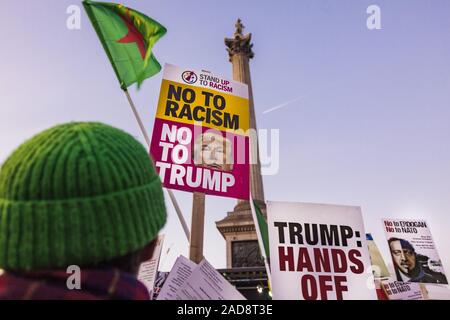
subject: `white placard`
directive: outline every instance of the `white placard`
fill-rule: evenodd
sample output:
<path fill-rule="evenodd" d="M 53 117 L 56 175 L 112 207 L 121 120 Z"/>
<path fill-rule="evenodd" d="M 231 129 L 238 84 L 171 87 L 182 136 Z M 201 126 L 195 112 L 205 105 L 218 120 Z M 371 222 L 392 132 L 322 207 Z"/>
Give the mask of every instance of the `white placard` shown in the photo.
<path fill-rule="evenodd" d="M 142 282 L 146 286 L 148 290 L 150 295 L 150 299 L 152 299 L 154 284 L 159 264 L 162 247 L 164 240 L 164 235 L 159 235 L 156 241 L 152 257 L 149 260 L 142 263 L 139 268 L 138 276 L 138 280 Z"/>
<path fill-rule="evenodd" d="M 197 266 L 195 263 L 188 259 L 183 256 L 179 256 L 177 259 L 157 298 L 157 300 L 176 300 L 176 294 L 183 285 L 187 279 L 188 279 L 192 272 Z"/>
<path fill-rule="evenodd" d="M 376 295 L 361 211 L 359 207 L 349 206 L 301 203 L 268 202 L 267 208 L 272 278 L 272 291 L 273 299 L 303 300 L 315 300 L 376 299 Z"/>
<path fill-rule="evenodd" d="M 426 221 L 411 219 L 383 219 L 383 224 L 394 267 L 396 280 L 402 282 L 413 282 L 443 284 L 448 284 L 444 269 L 428 225 Z"/>
<path fill-rule="evenodd" d="M 238 292 L 236 288 L 231 285 L 219 272 L 204 259 L 203 259 L 199 265 L 194 269 L 190 277 L 185 282 L 182 288 L 177 292 L 176 297 L 177 300 L 245 300 L 241 293 Z"/>
<path fill-rule="evenodd" d="M 393 279 L 381 281 L 381 286 L 389 300 L 422 300 L 424 299 L 421 286 L 419 283 L 406 283 L 397 281 Z"/>

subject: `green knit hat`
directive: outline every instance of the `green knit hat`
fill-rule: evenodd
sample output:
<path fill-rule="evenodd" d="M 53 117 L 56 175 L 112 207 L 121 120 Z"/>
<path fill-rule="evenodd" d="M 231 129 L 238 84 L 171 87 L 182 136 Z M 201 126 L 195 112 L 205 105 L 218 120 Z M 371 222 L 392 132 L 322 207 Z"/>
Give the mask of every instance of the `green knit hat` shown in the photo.
<path fill-rule="evenodd" d="M 5 162 L 0 170 L 0 268 L 8 270 L 32 270 L 63 267 L 74 264 L 82 266 L 110 260 L 124 255 L 144 247 L 153 240 L 166 221 L 166 213 L 161 182 L 152 165 L 150 157 L 143 146 L 130 135 L 123 131 L 101 123 L 85 123 L 81 122 L 59 125 L 40 133 L 21 145 Z"/>

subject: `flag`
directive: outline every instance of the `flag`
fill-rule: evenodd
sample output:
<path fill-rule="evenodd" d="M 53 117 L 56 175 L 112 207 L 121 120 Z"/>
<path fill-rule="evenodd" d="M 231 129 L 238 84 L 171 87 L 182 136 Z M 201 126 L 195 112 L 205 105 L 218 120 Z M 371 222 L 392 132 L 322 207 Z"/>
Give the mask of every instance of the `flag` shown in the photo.
<path fill-rule="evenodd" d="M 134 83 L 137 83 L 139 87 L 143 80 L 156 74 L 161 70 L 161 66 L 152 53 L 152 46 L 167 32 L 166 28 L 154 20 L 143 14 L 120 4 L 100 2 L 85 0 L 83 5 L 92 24 L 103 46 L 117 76 L 120 83 L 121 89 L 125 89 Z"/>
<path fill-rule="evenodd" d="M 250 205 L 255 227 L 256 232 L 261 253 L 262 257 L 263 257 L 266 270 L 268 278 L 268 284 L 269 290 L 271 293 L 271 275 L 269 259 L 270 255 L 269 250 L 269 243 L 268 228 L 267 223 L 257 203 L 250 194 Z"/>
<path fill-rule="evenodd" d="M 264 252 L 267 259 L 270 257 L 269 250 L 269 249 L 268 228 L 267 223 L 260 209 L 255 200 L 252 199 L 253 203 L 255 209 L 256 221 L 258 225 L 260 234 L 261 234 L 261 239 L 263 243 L 264 248 Z"/>

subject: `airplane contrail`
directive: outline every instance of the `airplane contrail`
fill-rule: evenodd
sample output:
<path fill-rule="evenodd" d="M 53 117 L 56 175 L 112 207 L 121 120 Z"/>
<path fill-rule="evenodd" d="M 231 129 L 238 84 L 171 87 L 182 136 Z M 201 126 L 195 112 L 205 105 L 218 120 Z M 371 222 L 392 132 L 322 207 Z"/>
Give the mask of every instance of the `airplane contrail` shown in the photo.
<path fill-rule="evenodd" d="M 303 98 L 303 96 L 300 96 L 292 100 L 286 101 L 288 102 L 283 103 L 271 108 L 266 110 L 261 113 L 266 114 L 273 111 L 284 107 L 299 100 Z"/>

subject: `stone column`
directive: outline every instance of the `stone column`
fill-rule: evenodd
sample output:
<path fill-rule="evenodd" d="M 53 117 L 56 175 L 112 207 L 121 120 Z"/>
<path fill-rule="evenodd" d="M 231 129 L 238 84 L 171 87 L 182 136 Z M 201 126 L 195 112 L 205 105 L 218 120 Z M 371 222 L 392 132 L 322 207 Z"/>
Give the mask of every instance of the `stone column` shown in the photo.
<path fill-rule="evenodd" d="M 229 55 L 229 61 L 232 63 L 233 79 L 248 85 L 249 95 L 250 119 L 250 127 L 256 133 L 257 128 L 256 121 L 250 72 L 249 60 L 254 57 L 251 41 L 251 34 L 243 34 L 244 27 L 239 18 L 236 23 L 236 29 L 233 38 L 226 38 L 225 41 Z M 250 139 L 252 154 L 255 155 L 253 162 L 250 166 L 251 191 L 254 199 L 259 203 L 260 207 L 265 208 L 264 200 L 264 193 L 259 155 L 258 144 L 256 139 Z M 236 211 L 251 210 L 248 201 L 239 200 L 234 210 Z"/>
<path fill-rule="evenodd" d="M 229 60 L 232 64 L 233 79 L 248 85 L 249 92 L 250 122 L 250 127 L 255 133 L 257 128 L 253 97 L 249 61 L 255 55 L 252 51 L 251 34 L 243 34 L 243 26 L 239 18 L 236 25 L 236 30 L 232 38 L 226 38 L 225 41 L 229 55 Z M 257 241 L 257 236 L 249 202 L 245 201 L 239 200 L 233 211 L 227 213 L 225 218 L 216 222 L 216 226 L 226 241 L 227 261 L 227 268 L 232 268 L 234 259 L 232 250 L 234 242 L 251 241 Z M 254 161 L 250 166 L 250 182 L 252 195 L 265 215 L 264 194 L 260 163 L 258 151 L 258 144 L 256 140 L 251 138 L 250 141 Z M 249 265 L 252 267 L 258 266 L 255 262 L 255 265 Z"/>

